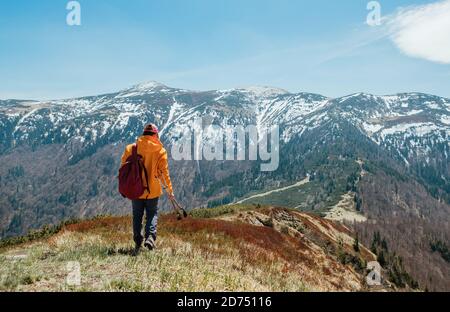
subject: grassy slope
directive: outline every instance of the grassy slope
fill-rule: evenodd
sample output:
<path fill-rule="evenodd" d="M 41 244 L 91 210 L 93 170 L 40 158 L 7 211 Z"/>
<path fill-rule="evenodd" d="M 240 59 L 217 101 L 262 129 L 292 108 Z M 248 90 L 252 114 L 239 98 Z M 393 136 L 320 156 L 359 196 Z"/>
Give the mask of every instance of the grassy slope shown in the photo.
<path fill-rule="evenodd" d="M 345 228 L 309 215 L 282 209 L 268 208 L 257 209 L 244 206 L 228 206 L 209 210 L 198 210 L 193 212 L 193 217 L 178 222 L 173 215 L 163 215 L 160 219 L 158 249 L 152 252 L 146 251 L 135 257 L 131 257 L 131 221 L 129 217 L 105 217 L 66 225 L 56 234 L 34 241 L 3 247 L 0 251 L 0 290 L 37 291 L 54 290 L 101 291 L 281 291 L 334 290 L 364 290 L 363 276 L 351 265 L 337 259 L 343 255 L 351 256 L 351 237 Z M 68 272 L 66 264 L 70 261 L 79 261 L 81 268 L 81 286 L 69 286 L 65 283 Z M 363 262 L 373 257 L 364 247 L 359 256 Z"/>

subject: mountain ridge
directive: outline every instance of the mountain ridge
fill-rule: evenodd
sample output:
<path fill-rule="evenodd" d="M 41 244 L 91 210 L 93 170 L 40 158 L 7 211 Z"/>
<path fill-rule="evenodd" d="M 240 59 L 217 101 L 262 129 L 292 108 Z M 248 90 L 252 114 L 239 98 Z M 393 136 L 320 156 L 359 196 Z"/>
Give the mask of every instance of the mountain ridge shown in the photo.
<path fill-rule="evenodd" d="M 355 96 L 364 95 L 378 97 L 388 97 L 406 95 L 419 95 L 435 97 L 446 99 L 450 102 L 450 98 L 429 93 L 416 91 L 393 93 L 395 94 L 377 94 L 362 92 L 356 92 L 336 97 L 325 96 L 318 93 L 301 91 L 295 92 L 290 91 L 277 87 L 266 85 L 253 85 L 236 87 L 229 89 L 222 89 L 200 90 L 188 89 L 172 87 L 155 80 L 149 80 L 134 84 L 129 87 L 113 92 L 106 92 L 99 95 L 92 95 L 72 97 L 66 97 L 53 100 L 49 100 L 29 99 L 25 100 L 21 99 L 0 99 L 0 102 L 14 101 L 27 102 L 43 102 L 78 99 L 93 97 L 98 97 L 115 94 L 129 90 L 141 89 L 145 91 L 146 89 L 151 91 L 157 88 L 162 88 L 187 92 L 199 93 L 218 92 L 224 92 L 257 89 L 269 89 L 281 91 L 281 94 L 294 95 L 299 95 L 304 93 L 322 96 L 331 100 Z"/>
<path fill-rule="evenodd" d="M 367 284 L 366 275 L 372 271 L 366 269 L 367 263 L 376 259 L 376 255 L 355 240 L 352 231 L 345 226 L 326 221 L 311 215 L 276 207 L 231 206 L 224 208 L 193 210 L 192 217 L 178 222 L 174 215 L 162 214 L 157 249 L 151 252 L 144 251 L 136 258 L 130 257 L 132 248 L 129 241 L 131 220 L 129 216 L 109 217 L 105 216 L 71 222 L 42 237 L 0 247 L 0 258 L 4 264 L 0 269 L 1 276 L 0 289 L 10 291 L 65 291 L 69 290 L 88 291 L 301 291 L 399 291 L 410 289 L 406 287 L 399 288 L 388 281 L 388 272 L 380 272 L 380 285 L 371 286 Z M 80 266 L 80 285 L 71 285 L 66 282 L 64 267 L 75 261 Z"/>

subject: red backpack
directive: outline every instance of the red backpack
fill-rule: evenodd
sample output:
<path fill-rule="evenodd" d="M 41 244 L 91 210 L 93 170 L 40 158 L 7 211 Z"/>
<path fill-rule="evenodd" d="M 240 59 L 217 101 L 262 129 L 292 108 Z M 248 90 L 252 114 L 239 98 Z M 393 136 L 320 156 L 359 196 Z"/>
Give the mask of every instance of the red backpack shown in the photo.
<path fill-rule="evenodd" d="M 150 193 L 147 170 L 146 169 L 143 162 L 143 157 L 137 153 L 137 144 L 134 144 L 132 148 L 132 154 L 127 159 L 125 163 L 119 170 L 119 191 L 122 196 L 127 198 L 131 200 L 139 199 L 146 189 Z M 142 173 L 143 171 L 146 179 L 147 186 L 144 186 L 142 179 Z"/>

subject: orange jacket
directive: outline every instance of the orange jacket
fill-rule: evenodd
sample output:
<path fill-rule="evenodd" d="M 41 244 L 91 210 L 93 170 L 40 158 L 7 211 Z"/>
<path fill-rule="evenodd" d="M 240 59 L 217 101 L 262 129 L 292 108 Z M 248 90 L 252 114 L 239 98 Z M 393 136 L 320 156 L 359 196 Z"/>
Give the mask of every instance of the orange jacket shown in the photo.
<path fill-rule="evenodd" d="M 162 196 L 162 188 L 160 182 L 167 186 L 167 191 L 172 194 L 173 192 L 168 166 L 168 157 L 165 149 L 157 136 L 140 136 L 137 141 L 138 150 L 137 151 L 143 158 L 144 165 L 147 171 L 150 187 L 150 194 L 146 189 L 140 199 L 150 199 Z M 125 163 L 128 157 L 131 156 L 133 144 L 129 144 L 126 148 L 122 156 L 121 163 L 121 167 Z M 144 173 L 142 177 L 145 187 L 147 184 Z"/>

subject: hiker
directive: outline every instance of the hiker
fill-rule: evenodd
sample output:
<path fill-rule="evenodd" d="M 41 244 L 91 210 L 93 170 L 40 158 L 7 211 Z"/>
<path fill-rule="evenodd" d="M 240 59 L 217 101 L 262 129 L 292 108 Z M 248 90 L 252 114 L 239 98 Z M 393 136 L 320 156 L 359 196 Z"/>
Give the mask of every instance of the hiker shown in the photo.
<path fill-rule="evenodd" d="M 138 180 L 138 185 L 142 188 L 136 192 L 134 196 L 125 196 L 132 199 L 133 221 L 133 236 L 135 244 L 133 255 L 138 255 L 143 241 L 145 246 L 150 250 L 154 250 L 157 236 L 158 204 L 159 197 L 162 195 L 162 183 L 166 190 L 170 200 L 174 200 L 173 190 L 169 174 L 167 153 L 159 138 L 158 129 L 154 124 L 149 124 L 145 126 L 142 136 L 137 139 L 136 144 L 131 144 L 127 146 L 121 160 L 121 170 L 128 161 L 132 160 L 133 150 L 136 147 L 137 156 L 139 167 L 140 177 L 137 179 L 133 177 L 134 180 L 127 184 L 132 184 Z M 130 185 L 124 186 L 119 173 L 119 184 L 122 183 L 119 187 L 128 191 L 128 194 L 134 190 L 129 190 Z M 145 230 L 145 238 L 142 237 L 142 225 L 144 210 L 146 215 Z M 128 176 L 132 176 L 132 174 L 127 173 Z M 141 181 L 143 185 L 140 185 Z"/>

